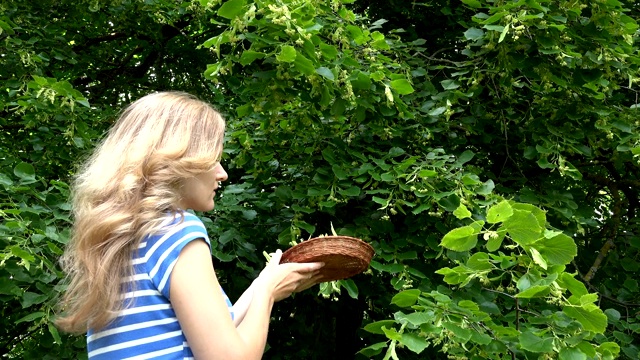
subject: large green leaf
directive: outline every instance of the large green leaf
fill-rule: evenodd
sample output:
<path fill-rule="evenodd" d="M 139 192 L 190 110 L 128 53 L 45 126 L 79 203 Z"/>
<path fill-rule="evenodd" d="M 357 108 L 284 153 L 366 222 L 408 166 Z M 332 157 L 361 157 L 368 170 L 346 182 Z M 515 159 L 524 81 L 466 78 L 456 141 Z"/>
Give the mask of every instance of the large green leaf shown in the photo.
<path fill-rule="evenodd" d="M 276 57 L 276 59 L 281 62 L 292 62 L 296 60 L 298 54 L 297 53 L 294 47 L 289 45 L 283 45 L 280 52 Z"/>
<path fill-rule="evenodd" d="M 22 162 L 15 166 L 14 170 L 14 174 L 21 180 L 21 183 L 31 183 L 35 181 L 35 169 L 33 165 L 25 162 Z"/>
<path fill-rule="evenodd" d="M 419 354 L 427 348 L 429 344 L 425 338 L 413 333 L 403 333 L 401 337 L 400 343 L 406 346 L 410 350 L 415 353 Z"/>
<path fill-rule="evenodd" d="M 533 245 L 544 258 L 549 265 L 564 265 L 571 262 L 577 254 L 577 247 L 573 239 L 563 233 L 550 239 L 544 237 Z"/>
<path fill-rule="evenodd" d="M 521 245 L 528 245 L 532 244 L 542 237 L 543 229 L 539 224 L 535 216 L 532 212 L 524 210 L 513 209 L 513 215 L 503 222 L 502 226 L 508 233 L 511 238 L 517 243 Z"/>
<path fill-rule="evenodd" d="M 408 307 L 416 303 L 421 293 L 421 291 L 417 289 L 413 289 L 409 290 L 405 290 L 397 294 L 392 298 L 391 303 L 396 305 L 400 307 Z"/>
<path fill-rule="evenodd" d="M 487 222 L 493 224 L 497 223 L 502 222 L 510 218 L 514 214 L 513 209 L 509 202 L 505 200 L 489 208 L 487 212 Z"/>
<path fill-rule="evenodd" d="M 541 353 L 549 353 L 553 351 L 553 337 L 549 337 L 541 336 L 537 335 L 530 331 L 525 331 L 519 336 L 520 346 L 524 349 L 532 352 Z"/>
<path fill-rule="evenodd" d="M 392 89 L 396 91 L 400 94 L 403 95 L 410 94 L 414 92 L 414 90 L 411 84 L 408 80 L 404 79 L 397 79 L 399 80 L 394 80 L 390 82 L 390 85 Z"/>
<path fill-rule="evenodd" d="M 586 354 L 583 353 L 580 349 L 576 348 L 565 348 L 560 351 L 559 355 L 559 359 L 562 360 L 586 360 L 587 358 Z"/>
<path fill-rule="evenodd" d="M 521 298 L 530 298 L 543 297 L 550 293 L 550 287 L 547 285 L 534 285 L 521 292 L 517 294 L 516 293 L 516 297 Z"/>
<path fill-rule="evenodd" d="M 395 320 L 380 320 L 382 321 L 377 321 L 366 325 L 364 326 L 364 330 L 375 334 L 384 334 L 383 330 L 381 329 L 384 327 L 391 327 L 395 324 Z"/>
<path fill-rule="evenodd" d="M 329 68 L 325 67 L 321 67 L 316 69 L 316 73 L 317 73 L 329 80 L 333 81 L 335 78 L 334 74 L 333 73 Z"/>
<path fill-rule="evenodd" d="M 222 17 L 228 19 L 233 19 L 238 16 L 244 13 L 245 11 L 246 0 L 229 0 L 224 2 L 218 10 L 217 14 Z"/>
<path fill-rule="evenodd" d="M 563 312 L 580 323 L 585 330 L 597 333 L 602 333 L 605 331 L 607 324 L 607 317 L 603 312 L 603 311 L 593 304 L 587 304 L 582 306 L 574 306 L 568 305 L 563 308 Z"/>
<path fill-rule="evenodd" d="M 461 252 L 470 250 L 474 248 L 477 243 L 477 239 L 479 232 L 471 226 L 466 226 L 454 229 L 448 232 L 443 238 L 441 242 L 441 246 L 451 250 Z"/>

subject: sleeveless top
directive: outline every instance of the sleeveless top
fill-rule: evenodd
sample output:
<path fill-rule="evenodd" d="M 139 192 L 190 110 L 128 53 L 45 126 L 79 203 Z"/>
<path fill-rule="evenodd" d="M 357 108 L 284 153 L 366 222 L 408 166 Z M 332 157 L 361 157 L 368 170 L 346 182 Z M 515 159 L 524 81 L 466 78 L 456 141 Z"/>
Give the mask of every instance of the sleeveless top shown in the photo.
<path fill-rule="evenodd" d="M 210 241 L 202 221 L 196 216 L 186 211 L 181 214 L 168 216 L 159 232 L 143 239 L 133 257 L 134 275 L 128 279 L 124 279 L 135 291 L 125 293 L 123 298 L 127 305 L 108 326 L 96 332 L 89 330 L 87 337 L 88 358 L 93 360 L 132 359 L 193 359 L 193 355 L 170 303 L 170 276 L 181 250 L 190 242 L 197 239 L 204 239 L 210 248 Z M 232 304 L 223 290 L 223 294 L 233 319 Z"/>

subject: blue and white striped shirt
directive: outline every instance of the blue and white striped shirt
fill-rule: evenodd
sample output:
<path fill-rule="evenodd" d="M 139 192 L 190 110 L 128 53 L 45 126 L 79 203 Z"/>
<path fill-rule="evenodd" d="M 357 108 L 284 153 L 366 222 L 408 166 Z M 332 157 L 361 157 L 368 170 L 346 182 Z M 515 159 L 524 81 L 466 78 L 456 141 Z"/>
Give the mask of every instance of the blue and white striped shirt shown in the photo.
<path fill-rule="evenodd" d="M 124 280 L 130 283 L 135 291 L 124 294 L 124 299 L 131 302 L 125 309 L 120 311 L 115 320 L 106 327 L 96 332 L 90 330 L 87 335 L 88 357 L 93 360 L 134 359 L 194 359 L 191 351 L 169 300 L 170 276 L 181 250 L 191 241 L 198 239 L 204 239 L 210 247 L 211 244 L 201 219 L 185 211 L 183 216 L 177 215 L 168 217 L 159 234 L 146 237 L 141 243 L 133 258 L 134 274 L 132 278 Z M 223 291 L 232 319 L 233 315 L 231 302 Z"/>

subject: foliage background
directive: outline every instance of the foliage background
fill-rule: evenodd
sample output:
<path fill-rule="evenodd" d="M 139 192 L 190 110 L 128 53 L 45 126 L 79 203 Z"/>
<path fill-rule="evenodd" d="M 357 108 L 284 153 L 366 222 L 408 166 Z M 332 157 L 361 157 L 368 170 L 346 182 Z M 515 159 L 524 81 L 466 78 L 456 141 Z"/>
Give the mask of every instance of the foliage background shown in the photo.
<path fill-rule="evenodd" d="M 364 238 L 377 249 L 370 271 L 346 281 L 296 295 L 275 307 L 266 359 L 331 358 L 559 358 L 563 359 L 638 358 L 640 318 L 638 206 L 640 138 L 638 131 L 638 4 L 633 1 L 468 0 L 400 1 L 277 0 L 183 1 L 155 0 L 5 1 L 0 4 L 0 187 L 0 314 L 0 353 L 7 358 L 76 358 L 84 356 L 84 339 L 61 335 L 52 325 L 56 298 L 64 286 L 56 260 L 69 236 L 68 184 L 78 160 L 86 156 L 126 103 L 154 90 L 182 90 L 199 95 L 219 108 L 229 120 L 225 163 L 230 177 L 214 214 L 205 214 L 212 239 L 218 274 L 231 297 L 238 296 L 265 263 L 260 253 L 331 231 Z"/>

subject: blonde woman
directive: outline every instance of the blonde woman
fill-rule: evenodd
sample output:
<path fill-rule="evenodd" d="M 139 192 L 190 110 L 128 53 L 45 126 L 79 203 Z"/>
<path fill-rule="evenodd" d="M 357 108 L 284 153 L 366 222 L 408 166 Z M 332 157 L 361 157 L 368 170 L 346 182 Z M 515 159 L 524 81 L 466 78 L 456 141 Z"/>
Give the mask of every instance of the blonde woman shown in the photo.
<path fill-rule="evenodd" d="M 220 182 L 227 180 L 227 174 L 220 163 L 223 146 L 224 120 L 211 106 L 188 94 L 173 92 L 163 92 L 145 96 L 128 106 L 78 174 L 73 187 L 72 204 L 74 219 L 73 234 L 62 261 L 70 283 L 61 303 L 63 313 L 56 323 L 61 329 L 74 333 L 87 332 L 89 359 L 189 359 L 261 359 L 265 347 L 271 310 L 274 303 L 315 284 L 320 263 L 302 264 L 279 264 L 281 252 L 277 251 L 270 262 L 235 305 L 231 305 L 216 277 L 210 253 L 210 242 L 200 218 L 185 210 L 208 211 L 213 210 L 215 192 Z"/>

